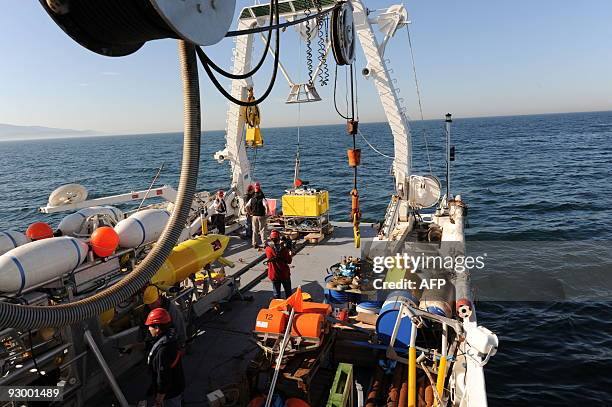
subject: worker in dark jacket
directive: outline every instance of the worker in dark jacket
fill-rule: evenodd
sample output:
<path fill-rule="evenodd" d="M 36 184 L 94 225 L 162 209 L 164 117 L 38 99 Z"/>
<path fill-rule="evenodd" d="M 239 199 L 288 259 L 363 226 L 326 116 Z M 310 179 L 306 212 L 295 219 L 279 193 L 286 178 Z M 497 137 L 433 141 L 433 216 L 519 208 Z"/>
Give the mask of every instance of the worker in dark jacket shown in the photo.
<path fill-rule="evenodd" d="M 145 324 L 154 340 L 152 347 L 148 354 L 147 363 L 151 370 L 156 407 L 180 407 L 182 403 L 182 397 L 185 387 L 185 380 L 179 348 L 175 331 L 172 325 L 172 320 L 170 315 L 164 308 L 155 308 L 149 313 Z"/>
<path fill-rule="evenodd" d="M 186 347 L 186 343 L 187 337 L 185 321 L 183 314 L 172 300 L 160 294 L 158 288 L 152 284 L 146 287 L 143 296 L 143 302 L 148 308 L 150 310 L 157 308 L 164 308 L 170 315 L 172 320 L 172 324 L 176 334 L 178 343 L 180 349 L 184 354 Z"/>
<path fill-rule="evenodd" d="M 273 285 L 275 298 L 281 298 L 281 285 L 284 289 L 285 293 L 285 298 L 288 298 L 292 293 L 290 274 L 290 269 L 289 265 L 292 261 L 292 256 L 290 250 L 280 239 L 280 233 L 276 230 L 272 230 L 270 234 L 270 242 L 266 248 L 267 265 L 268 269 L 268 276 Z"/>
<path fill-rule="evenodd" d="M 258 181 L 254 185 L 254 193 L 247 206 L 247 210 L 252 214 L 252 244 L 253 248 L 259 248 L 257 241 L 258 236 L 263 247 L 265 244 L 266 219 L 267 211 L 267 202 L 264 194 Z"/>

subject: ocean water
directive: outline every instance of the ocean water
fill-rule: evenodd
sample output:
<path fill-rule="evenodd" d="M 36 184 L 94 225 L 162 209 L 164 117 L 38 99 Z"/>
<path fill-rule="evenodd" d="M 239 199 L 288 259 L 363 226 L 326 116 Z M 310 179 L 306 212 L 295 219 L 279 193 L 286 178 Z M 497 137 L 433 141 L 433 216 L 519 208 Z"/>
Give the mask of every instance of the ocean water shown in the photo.
<path fill-rule="evenodd" d="M 561 406 L 585 402 L 591 405 L 610 405 L 612 378 L 607 372 L 612 366 L 612 255 L 610 251 L 612 232 L 612 112 L 603 112 L 454 120 L 452 133 L 458 159 L 453 163 L 452 192 L 460 194 L 469 206 L 468 251 L 487 251 L 490 263 L 473 277 L 479 323 L 499 334 L 499 351 L 485 368 L 490 406 Z M 37 214 L 37 208 L 44 205 L 50 192 L 59 185 L 74 182 L 87 186 L 92 197 L 146 189 L 160 164 L 166 164 L 158 183 L 177 186 L 182 142 L 181 134 L 167 134 L 0 142 L 0 230 L 24 230 L 31 221 L 44 220 L 56 225 L 62 215 Z M 351 141 L 342 125 L 301 128 L 302 178 L 330 190 L 333 220 L 348 220 L 352 174 L 346 163 L 346 151 Z M 263 129 L 266 146 L 255 154 L 251 152 L 254 173 L 269 197 L 279 197 L 292 182 L 297 130 L 293 128 Z M 390 172 L 391 160 L 375 153 L 358 137 L 363 163 L 358 175 L 364 220 L 375 221 L 383 217 L 392 186 Z M 413 123 L 414 172 L 429 173 L 424 137 L 427 136 L 432 173 L 445 180 L 443 121 L 429 121 Z M 225 145 L 222 132 L 205 132 L 198 189 L 228 188 L 230 166 L 213 161 L 213 153 Z M 392 139 L 387 124 L 361 124 L 362 132 L 379 151 L 392 156 Z"/>

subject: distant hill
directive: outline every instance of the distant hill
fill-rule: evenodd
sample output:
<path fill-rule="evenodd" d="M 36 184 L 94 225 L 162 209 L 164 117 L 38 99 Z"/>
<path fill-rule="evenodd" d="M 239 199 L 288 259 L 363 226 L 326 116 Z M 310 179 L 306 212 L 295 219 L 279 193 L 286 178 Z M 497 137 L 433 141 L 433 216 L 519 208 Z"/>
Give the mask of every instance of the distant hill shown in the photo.
<path fill-rule="evenodd" d="M 82 136 L 95 135 L 100 133 L 89 130 L 83 130 L 65 129 L 36 126 L 20 126 L 0 123 L 0 141 L 27 139 L 61 138 L 66 137 L 78 137 Z"/>

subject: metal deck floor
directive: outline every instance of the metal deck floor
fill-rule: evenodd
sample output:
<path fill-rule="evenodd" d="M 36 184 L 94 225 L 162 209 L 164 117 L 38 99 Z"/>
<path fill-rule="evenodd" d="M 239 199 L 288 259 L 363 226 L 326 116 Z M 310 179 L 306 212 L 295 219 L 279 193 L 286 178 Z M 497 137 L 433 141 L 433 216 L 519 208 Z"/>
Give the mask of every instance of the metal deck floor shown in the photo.
<path fill-rule="evenodd" d="M 246 294 L 253 297 L 253 301 L 233 301 L 225 305 L 221 313 L 210 313 L 203 317 L 200 327 L 203 333 L 192 341 L 189 352 L 183 360 L 187 384 L 184 396 L 185 405 L 194 406 L 206 406 L 206 394 L 224 386 L 239 382 L 249 363 L 258 348 L 251 338 L 255 320 L 260 309 L 266 307 L 273 296 L 271 282 L 266 278 Z M 340 261 L 343 256 L 360 256 L 360 250 L 354 247 L 352 227 L 351 223 L 334 223 L 334 233 L 317 245 L 308 245 L 295 255 L 292 266 L 292 285 L 294 289 L 300 284 L 303 291 L 310 293 L 315 301 L 323 301 L 323 279 L 329 266 Z M 146 398 L 146 392 L 151 380 L 148 370 L 144 362 L 118 378 L 120 384 L 128 401 L 133 405 Z M 226 252 L 226 257 L 235 263 L 235 268 L 227 273 L 235 274 L 263 253 L 251 248 L 250 242 L 233 236 L 230 245 Z M 263 263 L 259 263 L 241 276 L 241 287 L 246 285 L 267 269 Z M 375 231 L 370 224 L 362 224 L 362 240 L 375 237 Z M 108 406 L 111 399 L 101 400 L 91 405 Z"/>

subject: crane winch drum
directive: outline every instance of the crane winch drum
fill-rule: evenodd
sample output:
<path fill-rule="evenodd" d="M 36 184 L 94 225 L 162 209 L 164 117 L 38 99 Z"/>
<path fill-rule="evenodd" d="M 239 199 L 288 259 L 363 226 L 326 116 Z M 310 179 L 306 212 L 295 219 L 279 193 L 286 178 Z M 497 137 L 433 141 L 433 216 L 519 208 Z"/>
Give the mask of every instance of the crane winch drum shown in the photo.
<path fill-rule="evenodd" d="M 235 0 L 60 0 L 40 0 L 41 4 L 58 25 L 79 44 L 92 51 L 107 56 L 123 56 L 131 54 L 143 46 L 145 42 L 156 39 L 171 38 L 181 39 L 197 45 L 214 45 L 225 37 L 232 23 L 235 9 Z"/>
<path fill-rule="evenodd" d="M 334 57 L 338 65 L 351 65 L 355 59 L 355 46 L 356 42 L 355 33 L 355 29 L 353 17 L 353 7 L 349 2 L 345 2 L 333 10 L 330 22 L 331 46 Z"/>

